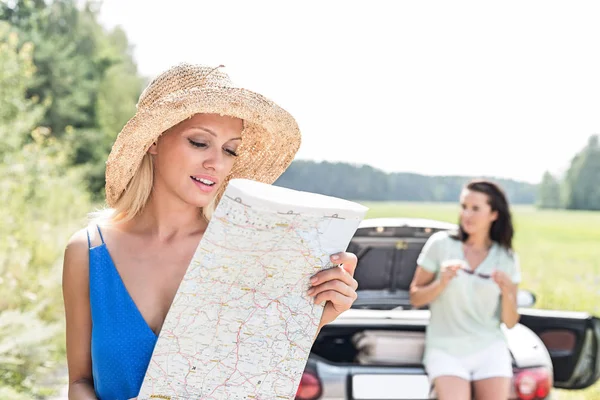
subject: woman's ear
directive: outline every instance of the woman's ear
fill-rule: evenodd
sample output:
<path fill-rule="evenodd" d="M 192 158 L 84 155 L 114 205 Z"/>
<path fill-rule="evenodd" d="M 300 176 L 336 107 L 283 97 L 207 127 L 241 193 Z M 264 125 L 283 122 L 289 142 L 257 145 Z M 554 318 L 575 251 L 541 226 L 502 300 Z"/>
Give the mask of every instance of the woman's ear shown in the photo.
<path fill-rule="evenodd" d="M 492 222 L 497 220 L 498 216 L 498 211 L 493 211 L 491 214 L 491 220 Z"/>
<path fill-rule="evenodd" d="M 157 153 L 157 144 L 155 141 L 150 147 L 148 150 L 148 153 L 152 155 L 156 155 Z"/>

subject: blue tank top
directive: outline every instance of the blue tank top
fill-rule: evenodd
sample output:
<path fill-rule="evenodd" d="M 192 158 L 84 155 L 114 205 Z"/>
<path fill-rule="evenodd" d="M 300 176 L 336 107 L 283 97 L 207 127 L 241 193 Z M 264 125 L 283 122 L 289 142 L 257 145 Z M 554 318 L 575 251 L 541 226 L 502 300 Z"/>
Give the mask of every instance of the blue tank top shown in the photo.
<path fill-rule="evenodd" d="M 128 292 L 116 268 L 104 241 L 99 227 L 97 227 L 102 241 L 101 245 L 92 248 L 88 230 L 90 304 L 92 324 L 91 345 L 92 370 L 96 396 L 101 400 L 128 400 L 138 395 L 158 337 L 147 324 Z"/>

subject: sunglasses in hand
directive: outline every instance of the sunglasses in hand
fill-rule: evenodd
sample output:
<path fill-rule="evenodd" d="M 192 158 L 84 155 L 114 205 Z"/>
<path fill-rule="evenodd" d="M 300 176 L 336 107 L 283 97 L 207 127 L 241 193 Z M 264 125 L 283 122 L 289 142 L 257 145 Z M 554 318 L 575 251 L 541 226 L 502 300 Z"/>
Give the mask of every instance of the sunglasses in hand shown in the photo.
<path fill-rule="evenodd" d="M 483 279 L 491 279 L 492 276 L 489 274 L 485 274 L 477 272 L 467 268 L 462 268 L 461 270 L 466 273 L 468 274 L 477 276 Z"/>

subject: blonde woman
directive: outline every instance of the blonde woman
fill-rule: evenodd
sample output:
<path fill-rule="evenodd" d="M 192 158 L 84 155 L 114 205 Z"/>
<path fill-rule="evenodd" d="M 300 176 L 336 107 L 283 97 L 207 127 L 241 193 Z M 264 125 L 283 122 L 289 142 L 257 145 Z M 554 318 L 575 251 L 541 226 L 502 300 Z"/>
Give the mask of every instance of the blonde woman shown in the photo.
<path fill-rule="evenodd" d="M 138 395 L 155 343 L 175 294 L 229 178 L 246 178 L 272 184 L 289 166 L 300 145 L 300 132 L 292 116 L 263 96 L 235 86 L 221 69 L 196 65 L 182 64 L 167 70 L 153 81 L 140 96 L 137 112 L 118 135 L 108 159 L 106 169 L 106 200 L 110 209 L 97 217 L 94 223 L 73 235 L 65 250 L 63 284 L 67 337 L 67 357 L 69 376 L 69 399 L 131 399 Z M 343 266 L 318 273 L 313 279 L 310 295 L 318 302 L 327 301 L 319 329 L 351 306 L 356 297 L 357 283 L 353 277 L 357 257 L 349 253 L 332 254 L 332 262 Z"/>

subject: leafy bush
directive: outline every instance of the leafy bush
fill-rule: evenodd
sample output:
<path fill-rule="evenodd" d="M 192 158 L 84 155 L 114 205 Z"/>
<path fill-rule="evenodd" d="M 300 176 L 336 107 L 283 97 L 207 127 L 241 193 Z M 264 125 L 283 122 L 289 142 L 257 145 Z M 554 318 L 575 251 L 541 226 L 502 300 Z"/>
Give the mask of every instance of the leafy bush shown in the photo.
<path fill-rule="evenodd" d="M 61 276 L 62 253 L 68 235 L 84 222 L 83 218 L 90 207 L 88 195 L 82 188 L 81 173 L 76 169 L 67 167 L 70 151 L 54 138 L 48 136 L 48 129 L 36 126 L 46 106 L 26 97 L 27 88 L 35 73 L 32 58 L 33 47 L 29 44 L 19 46 L 17 36 L 8 25 L 0 23 L 0 301 L 0 399 L 39 398 L 47 392 L 46 383 L 56 368 L 57 361 L 64 362 L 64 333 Z"/>

